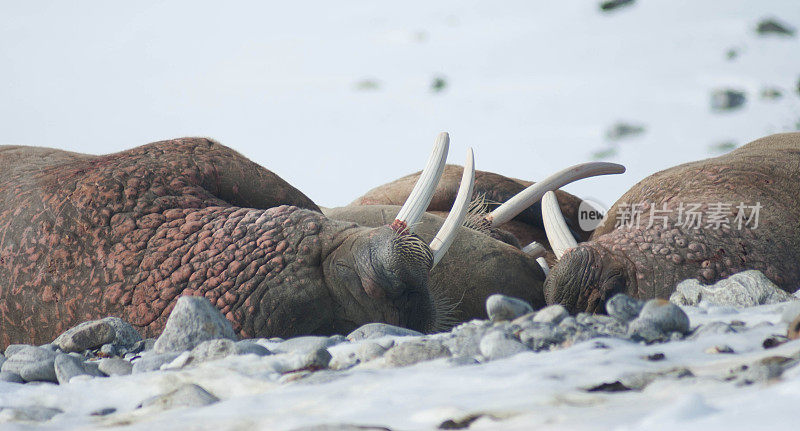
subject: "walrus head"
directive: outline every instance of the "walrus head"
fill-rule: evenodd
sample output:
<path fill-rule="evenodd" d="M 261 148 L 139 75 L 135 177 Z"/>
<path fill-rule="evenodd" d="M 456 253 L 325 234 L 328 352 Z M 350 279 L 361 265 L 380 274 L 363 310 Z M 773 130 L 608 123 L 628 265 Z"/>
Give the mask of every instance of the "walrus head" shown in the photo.
<path fill-rule="evenodd" d="M 438 327 L 437 321 L 441 318 L 441 310 L 437 310 L 428 288 L 429 273 L 444 255 L 454 238 L 457 229 L 464 221 L 472 192 L 475 172 L 473 155 L 470 149 L 456 200 L 450 214 L 429 245 L 414 233 L 414 228 L 424 213 L 432 197 L 445 163 L 449 141 L 448 133 L 440 133 L 426 167 L 411 194 L 392 223 L 378 228 L 359 229 L 344 238 L 334 249 L 327 253 L 323 265 L 324 276 L 336 303 L 342 310 L 334 314 L 334 327 L 356 327 L 358 322 L 381 321 L 421 331 L 429 331 Z"/>

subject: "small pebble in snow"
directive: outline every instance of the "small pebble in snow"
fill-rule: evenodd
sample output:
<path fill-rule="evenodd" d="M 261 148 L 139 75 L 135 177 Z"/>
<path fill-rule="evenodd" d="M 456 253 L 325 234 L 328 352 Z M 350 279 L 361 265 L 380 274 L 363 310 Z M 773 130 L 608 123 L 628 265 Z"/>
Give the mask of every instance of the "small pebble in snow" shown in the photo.
<path fill-rule="evenodd" d="M 356 354 L 357 358 L 362 362 L 366 362 L 380 357 L 389 349 L 375 342 L 363 342 L 359 347 Z"/>
<path fill-rule="evenodd" d="M 651 354 L 644 357 L 644 359 L 648 360 L 649 361 L 660 361 L 665 359 L 665 354 L 661 352 L 658 352 Z"/>
<path fill-rule="evenodd" d="M 99 361 L 98 366 L 99 371 L 109 376 L 124 375 L 128 375 L 132 373 L 133 365 L 127 360 L 120 358 L 106 358 Z"/>
<path fill-rule="evenodd" d="M 788 337 L 777 335 L 766 338 L 762 344 L 764 349 L 768 349 L 776 347 L 781 345 L 789 341 Z"/>
<path fill-rule="evenodd" d="M 269 349 L 251 340 L 243 340 L 235 343 L 235 350 L 237 355 L 254 354 L 258 356 L 265 356 L 273 354 Z"/>
<path fill-rule="evenodd" d="M 510 321 L 533 311 L 531 305 L 520 299 L 498 294 L 493 294 L 486 299 L 486 306 L 487 314 L 490 320 L 495 321 Z"/>
<path fill-rule="evenodd" d="M 540 310 L 536 314 L 533 318 L 533 322 L 549 323 L 555 325 L 559 324 L 563 319 L 569 316 L 568 312 L 562 305 L 556 304 L 555 305 L 551 305 Z"/>
<path fill-rule="evenodd" d="M 154 344 L 154 350 L 159 353 L 190 350 L 202 342 L 208 340 L 223 338 L 238 340 L 230 322 L 206 298 L 197 296 L 182 296 L 178 300 L 176 305 L 168 317 L 164 330 Z"/>
<path fill-rule="evenodd" d="M 637 319 L 647 320 L 653 323 L 657 329 L 665 333 L 677 332 L 683 334 L 689 332 L 689 319 L 685 312 L 678 306 L 662 299 L 653 299 L 646 302 L 641 311 Z"/>
<path fill-rule="evenodd" d="M 341 339 L 337 337 L 313 336 L 301 336 L 288 339 L 271 348 L 273 351 L 281 353 L 306 353 L 315 351 L 322 348 L 326 348 L 341 343 Z"/>
<path fill-rule="evenodd" d="M 396 345 L 386 352 L 384 356 L 387 365 L 397 367 L 409 366 L 420 362 L 427 361 L 450 356 L 451 352 L 441 341 L 435 340 L 414 340 Z"/>
<path fill-rule="evenodd" d="M 422 333 L 409 329 L 382 323 L 368 323 L 356 329 L 345 337 L 352 342 L 386 336 L 422 336 Z"/>
<path fill-rule="evenodd" d="M 787 338 L 794 340 L 800 338 L 800 314 L 787 326 Z"/>
<path fill-rule="evenodd" d="M 209 405 L 218 402 L 218 398 L 201 387 L 195 384 L 184 384 L 178 388 L 167 393 L 149 398 L 143 401 L 140 407 L 144 408 L 149 407 L 153 407 L 165 410 L 180 407 L 197 407 Z"/>
<path fill-rule="evenodd" d="M 31 382 L 36 381 L 57 383 L 58 381 L 54 368 L 55 356 L 48 359 L 28 363 L 20 369 L 19 375 L 27 382 Z"/>
<path fill-rule="evenodd" d="M 531 351 L 528 347 L 502 331 L 492 331 L 485 335 L 480 342 L 480 351 L 483 356 L 490 360 L 494 360 L 512 356 L 522 352 Z"/>
<path fill-rule="evenodd" d="M 59 354 L 55 359 L 54 365 L 56 377 L 59 384 L 65 384 L 69 383 L 70 379 L 79 375 L 93 375 L 92 369 L 85 366 L 82 360 L 66 354 Z"/>
<path fill-rule="evenodd" d="M 13 372 L 3 371 L 1 372 L 0 373 L 0 381 L 6 382 L 17 383 L 24 383 L 24 381 L 19 374 Z"/>
<path fill-rule="evenodd" d="M 179 356 L 180 352 L 172 352 L 160 353 L 150 352 L 150 354 L 143 355 L 141 358 L 133 362 L 132 370 L 133 374 L 157 370 L 163 365 L 169 363 Z"/>
<path fill-rule="evenodd" d="M 706 352 L 704 353 L 713 354 L 731 354 L 736 352 L 730 346 L 726 345 L 717 345 L 715 346 L 710 347 L 704 351 Z"/>
<path fill-rule="evenodd" d="M 115 413 L 118 409 L 111 407 L 105 407 L 107 408 L 102 408 L 94 411 L 89 414 L 92 416 L 107 416 L 107 415 Z"/>
<path fill-rule="evenodd" d="M 611 316 L 622 322 L 630 322 L 638 316 L 644 306 L 644 302 L 633 298 L 623 293 L 618 293 L 608 300 L 605 305 L 606 310 L 609 316 Z"/>

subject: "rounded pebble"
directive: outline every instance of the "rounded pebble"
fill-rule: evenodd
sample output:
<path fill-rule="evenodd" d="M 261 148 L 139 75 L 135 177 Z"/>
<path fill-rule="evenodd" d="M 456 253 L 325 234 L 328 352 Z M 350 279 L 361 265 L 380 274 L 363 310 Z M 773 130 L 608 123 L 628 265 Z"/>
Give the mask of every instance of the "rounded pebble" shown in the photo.
<path fill-rule="evenodd" d="M 520 299 L 498 294 L 493 294 L 487 298 L 486 303 L 487 314 L 490 320 L 495 321 L 510 321 L 533 311 L 531 305 Z"/>
<path fill-rule="evenodd" d="M 168 317 L 164 330 L 155 342 L 154 349 L 156 353 L 188 351 L 204 341 L 222 338 L 238 340 L 231 324 L 206 298 L 197 296 L 182 296 L 178 300 L 176 305 Z"/>

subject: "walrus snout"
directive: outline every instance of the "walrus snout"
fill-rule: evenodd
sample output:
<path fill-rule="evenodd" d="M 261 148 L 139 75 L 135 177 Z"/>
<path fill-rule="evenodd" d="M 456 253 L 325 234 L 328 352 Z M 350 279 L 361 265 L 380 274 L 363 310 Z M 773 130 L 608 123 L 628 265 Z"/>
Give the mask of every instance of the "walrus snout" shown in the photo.
<path fill-rule="evenodd" d="M 544 287 L 545 300 L 549 304 L 561 304 L 571 312 L 583 311 L 593 313 L 603 313 L 605 301 L 615 294 L 625 290 L 628 278 L 624 266 L 607 250 L 598 250 L 588 244 L 581 244 L 564 252 L 558 264 L 554 266 L 545 280 Z"/>

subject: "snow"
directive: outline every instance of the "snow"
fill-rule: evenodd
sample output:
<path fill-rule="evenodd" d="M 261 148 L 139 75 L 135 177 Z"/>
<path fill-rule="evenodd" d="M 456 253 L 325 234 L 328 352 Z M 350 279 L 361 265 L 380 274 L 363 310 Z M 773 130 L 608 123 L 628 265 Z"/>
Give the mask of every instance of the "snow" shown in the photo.
<path fill-rule="evenodd" d="M 260 357 L 245 355 L 204 363 L 194 369 L 174 369 L 121 377 L 75 380 L 63 386 L 0 384 L 0 406 L 41 405 L 63 409 L 64 413 L 36 426 L 46 429 L 84 429 L 115 428 L 135 430 L 170 429 L 241 429 L 288 430 L 303 426 L 326 424 L 380 425 L 394 429 L 432 429 L 448 419 L 458 420 L 470 415 L 483 414 L 469 429 L 595 429 L 648 430 L 659 429 L 710 430 L 791 429 L 796 426 L 793 408 L 800 400 L 800 365 L 788 369 L 780 380 L 741 385 L 732 371 L 767 357 L 800 355 L 800 339 L 767 350 L 761 345 L 766 336 L 785 333 L 786 323 L 780 320 L 785 303 L 712 313 L 701 307 L 685 307 L 693 327 L 704 322 L 742 320 L 749 328 L 742 333 L 708 335 L 689 340 L 650 345 L 609 338 L 592 339 L 560 350 L 524 353 L 494 362 L 458 366 L 441 359 L 404 368 L 381 368 L 379 359 L 342 371 L 322 371 L 304 376 L 274 372 L 287 355 Z M 198 384 L 223 400 L 207 407 L 180 408 L 161 412 L 153 409 L 135 409 L 142 400 L 188 382 Z M 652 380 L 642 391 L 589 392 L 585 389 L 620 380 L 630 387 Z M 329 348 L 335 359 L 357 348 L 358 344 L 345 343 Z M 734 354 L 708 354 L 707 348 L 723 344 L 733 347 Z M 89 416 L 90 412 L 113 406 L 118 412 L 106 417 Z M 695 376 L 678 378 L 671 371 L 687 367 Z M 660 352 L 666 357 L 659 361 L 646 360 L 646 356 Z M 398 337 L 396 343 L 414 339 Z"/>
<path fill-rule="evenodd" d="M 596 152 L 617 151 L 608 159 L 627 165 L 626 175 L 583 181 L 565 189 L 608 206 L 635 182 L 660 169 L 716 154 L 710 147 L 729 140 L 739 145 L 771 133 L 797 129 L 800 118 L 800 98 L 795 88 L 800 77 L 800 37 L 758 37 L 754 30 L 759 19 L 773 16 L 800 29 L 800 9 L 793 0 L 661 0 L 643 1 L 609 14 L 599 12 L 598 0 L 551 2 L 406 1 L 400 6 L 367 1 L 239 2 L 223 5 L 210 1 L 138 2 L 115 4 L 97 0 L 74 5 L 61 2 L 4 2 L 0 16 L 0 95 L 0 143 L 49 146 L 90 153 L 109 153 L 152 141 L 187 135 L 212 136 L 279 174 L 323 206 L 344 205 L 374 187 L 420 169 L 438 131 L 447 130 L 452 136 L 450 163 L 463 163 L 467 146 L 475 147 L 477 168 L 535 181 L 565 166 L 586 161 Z M 717 114 L 710 110 L 711 91 L 729 87 L 747 92 L 744 108 Z M 612 143 L 604 135 L 618 120 L 646 126 L 644 134 Z M 785 95 L 779 100 L 762 100 L 758 94 L 766 86 L 779 88 Z M 429 86 L 439 76 L 448 82 L 444 90 L 434 94 Z M 735 60 L 726 60 L 726 52 L 734 47 L 740 54 Z"/>

